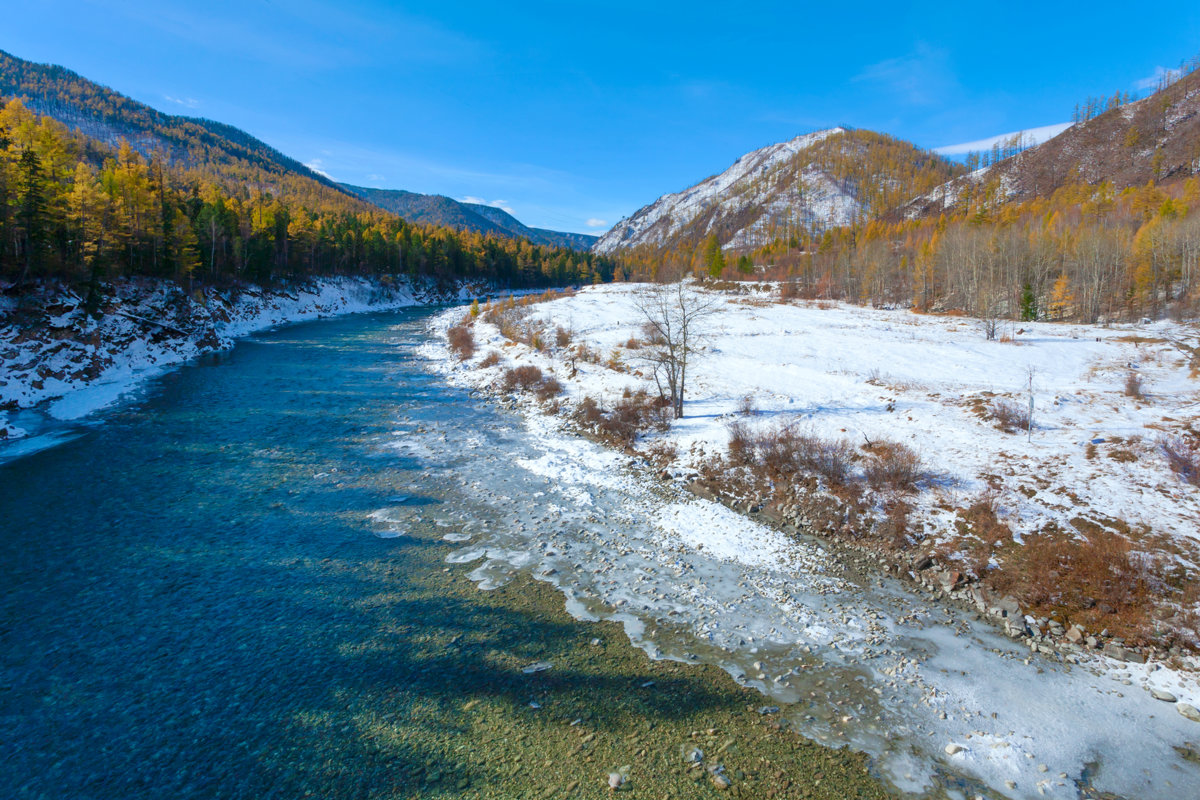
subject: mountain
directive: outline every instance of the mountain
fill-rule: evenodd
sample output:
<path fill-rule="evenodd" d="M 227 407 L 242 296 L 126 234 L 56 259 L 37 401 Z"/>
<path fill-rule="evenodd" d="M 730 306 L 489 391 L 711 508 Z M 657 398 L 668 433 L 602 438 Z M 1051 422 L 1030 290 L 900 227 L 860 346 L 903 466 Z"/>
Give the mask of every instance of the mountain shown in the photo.
<path fill-rule="evenodd" d="M 931 192 L 921 195 L 903 210 L 908 218 L 936 215 L 986 195 L 999 202 L 1047 197 L 1064 186 L 1082 183 L 1093 185 L 1108 182 L 1116 192 L 1153 181 L 1160 183 L 1200 173 L 1200 71 L 1192 71 L 1141 100 L 1122 104 L 1114 97 L 1104 112 L 1075 124 L 1058 135 L 1013 156 L 954 179 Z"/>
<path fill-rule="evenodd" d="M 410 222 L 423 224 L 444 225 L 458 229 L 513 238 L 524 238 L 540 245 L 569 248 L 577 250 L 588 250 L 597 242 L 597 237 L 584 234 L 562 232 L 528 227 L 502 209 L 487 205 L 461 202 L 441 195 L 427 195 L 401 190 L 380 189 L 341 184 L 341 188 L 381 208 L 397 214 Z"/>
<path fill-rule="evenodd" d="M 965 168 L 902 140 L 869 131 L 835 128 L 804 135 L 745 154 L 726 170 L 683 191 L 663 196 L 617 224 L 596 243 L 594 251 L 605 254 L 646 245 L 660 250 L 696 247 L 712 234 L 726 247 L 752 248 L 778 236 L 810 235 L 880 214 L 965 172 Z"/>
<path fill-rule="evenodd" d="M 33 64 L 0 52 L 0 290 L 9 295 L 29 291 L 45 280 L 64 280 L 81 285 L 95 308 L 105 280 L 150 277 L 174 281 L 183 286 L 259 284 L 332 275 L 371 275 L 390 282 L 401 276 L 424 276 L 446 284 L 470 280 L 510 286 L 556 285 L 611 280 L 617 266 L 596 254 L 551 247 L 533 248 L 513 235 L 471 236 L 441 225 L 416 225 L 355 195 L 241 130 L 221 123 L 163 114 L 58 66 Z"/>
<path fill-rule="evenodd" d="M 51 117 L 90 138 L 114 147 L 123 138 L 144 157 L 158 151 L 173 161 L 191 165 L 214 164 L 222 167 L 247 166 L 275 175 L 298 175 L 337 190 L 333 182 L 247 133 L 230 125 L 205 119 L 166 114 L 84 78 L 62 66 L 32 63 L 0 51 L 0 97 L 20 99 L 27 108 L 39 114 Z"/>

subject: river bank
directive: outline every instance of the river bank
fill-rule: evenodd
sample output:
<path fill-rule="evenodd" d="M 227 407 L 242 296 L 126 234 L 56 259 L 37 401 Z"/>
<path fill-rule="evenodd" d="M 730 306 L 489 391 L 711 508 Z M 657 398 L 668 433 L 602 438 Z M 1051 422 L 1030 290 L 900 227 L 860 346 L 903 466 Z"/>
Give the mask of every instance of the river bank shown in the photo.
<path fill-rule="evenodd" d="M 1154 658 L 1142 665 L 1082 651 L 1065 658 L 1053 645 L 1053 625 L 1033 645 L 1015 643 L 985 615 L 967 595 L 961 605 L 945 604 L 947 588 L 917 573 L 932 589 L 922 596 L 893 584 L 870 550 L 853 558 L 869 577 L 837 576 L 826 554 L 793 557 L 778 533 L 724 507 L 681 499 L 658 512 L 657 533 L 648 541 L 629 539 L 614 525 L 594 543 L 610 553 L 582 567 L 611 574 L 618 586 L 594 585 L 569 591 L 568 577 L 560 585 L 578 614 L 577 594 L 598 596 L 608 608 L 635 615 L 638 625 L 626 631 L 651 654 L 680 656 L 643 631 L 668 618 L 719 648 L 706 654 L 736 676 L 786 704 L 806 697 L 813 677 L 843 670 L 882 694 L 879 704 L 863 703 L 862 693 L 840 689 L 822 712 L 841 722 L 831 726 L 809 707 L 784 709 L 810 737 L 838 736 L 873 755 L 895 785 L 920 794 L 929 791 L 929 772 L 973 776 L 991 791 L 1007 796 L 1075 796 L 1101 788 L 1126 797 L 1171 797 L 1174 786 L 1200 781 L 1185 765 L 1197 732 L 1184 713 L 1197 699 L 1195 676 Z M 638 327 L 619 295 L 625 288 L 605 288 L 531 307 L 515 338 L 476 318 L 474 353 L 462 361 L 443 343 L 426 353 L 450 380 L 520 408 L 548 454 L 534 468 L 559 479 L 566 499 L 593 487 L 668 478 L 666 486 L 691 483 L 700 473 L 686 461 L 707 458 L 704 431 L 729 419 L 706 395 L 712 375 L 700 374 L 699 406 L 670 437 L 650 435 L 633 461 L 643 465 L 629 474 L 630 456 L 599 457 L 591 445 L 571 441 L 579 432 L 567 418 L 587 394 L 609 405 L 620 402 L 623 387 L 638 388 L 639 376 L 628 365 L 637 354 L 607 349 L 605 342 L 624 342 Z M 562 388 L 545 396 L 503 389 L 505 372 L 526 365 L 540 368 L 544 384 L 554 377 Z M 495 564 L 525 562 L 525 569 L 554 571 L 553 561 L 534 552 L 519 556 L 503 547 L 473 549 L 463 555 Z M 709 571 L 723 561 L 736 582 L 726 590 L 714 576 L 699 585 L 672 563 L 706 556 Z M 647 546 L 667 551 L 658 572 L 624 564 Z M 464 319 L 463 311 L 445 311 L 434 327 L 441 335 Z M 566 359 L 554 345 L 556 327 L 570 332 Z M 684 463 L 657 460 L 664 438 Z M 1149 729 L 1158 732 L 1119 739 L 1103 731 Z M 764 517 L 761 521 L 787 528 L 796 520 Z M 896 755 L 908 745 L 921 766 Z M 600 358 L 580 357 L 576 344 L 594 350 Z M 542 545 L 555 550 L 563 544 L 556 536 Z M 475 578 L 486 582 L 489 569 L 480 567 Z"/>
<path fill-rule="evenodd" d="M 114 403 L 121 396 L 163 370 L 206 353 L 228 349 L 234 340 L 278 325 L 317 318 L 463 300 L 476 295 L 475 288 L 459 286 L 452 289 L 406 280 L 384 282 L 362 278 L 322 278 L 268 288 L 247 285 L 236 289 L 200 288 L 190 295 L 177 283 L 164 280 L 130 280 L 102 285 L 93 309 L 70 286 L 49 284 L 13 297 L 0 297 L 0 440 L 21 438 L 28 431 L 9 418 L 22 409 L 43 406 L 50 417 L 60 420 L 75 420 Z"/>

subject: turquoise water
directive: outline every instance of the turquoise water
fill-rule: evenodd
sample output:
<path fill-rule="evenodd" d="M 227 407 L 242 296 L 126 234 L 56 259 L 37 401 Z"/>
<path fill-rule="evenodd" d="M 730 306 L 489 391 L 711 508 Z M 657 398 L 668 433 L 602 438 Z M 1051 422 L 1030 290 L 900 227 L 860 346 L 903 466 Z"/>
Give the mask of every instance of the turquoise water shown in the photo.
<path fill-rule="evenodd" d="M 108 413 L 103 424 L 80 428 L 78 439 L 0 466 L 0 724 L 5 742 L 0 787 L 3 797 L 272 796 L 361 796 L 404 779 L 405 770 L 430 759 L 415 743 L 385 752 L 366 746 L 361 731 L 334 727 L 398 687 L 418 683 L 433 702 L 439 697 L 436 654 L 415 655 L 421 627 L 388 631 L 413 619 L 470 628 L 479 610 L 452 597 L 396 598 L 412 585 L 408 569 L 431 538 L 389 535 L 370 514 L 405 496 L 399 507 L 429 514 L 438 508 L 430 462 L 389 449 L 402 415 L 409 425 L 450 417 L 469 425 L 491 423 L 493 413 L 425 372 L 409 347 L 423 339 L 426 311 L 327 320 L 276 331 L 156 380 L 143 400 Z"/>

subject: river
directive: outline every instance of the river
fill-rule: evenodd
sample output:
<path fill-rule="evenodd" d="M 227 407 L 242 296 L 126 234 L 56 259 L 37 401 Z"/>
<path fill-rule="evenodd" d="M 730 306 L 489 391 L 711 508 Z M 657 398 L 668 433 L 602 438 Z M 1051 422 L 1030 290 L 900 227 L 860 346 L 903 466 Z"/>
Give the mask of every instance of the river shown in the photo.
<path fill-rule="evenodd" d="M 628 459 L 481 400 L 447 382 L 427 359 L 429 311 L 415 310 L 302 324 L 267 333 L 154 380 L 140 396 L 67 433 L 62 444 L 1 465 L 0 719 L 8 745 L 3 778 L 12 797 L 568 796 L 571 792 L 601 796 L 613 770 L 636 792 L 710 794 L 711 775 L 684 760 L 692 743 L 737 786 L 789 796 L 876 795 L 880 785 L 915 795 L 1092 796 L 1101 789 L 1132 797 L 1173 797 L 1200 785 L 1196 764 L 1177 755 L 1195 725 L 1115 677 L 1036 658 L 971 618 L 931 606 L 895 583 L 844 571 L 818 545 L 759 528 L 725 509 L 641 479 Z M 850 748 L 872 755 L 872 778 Z"/>

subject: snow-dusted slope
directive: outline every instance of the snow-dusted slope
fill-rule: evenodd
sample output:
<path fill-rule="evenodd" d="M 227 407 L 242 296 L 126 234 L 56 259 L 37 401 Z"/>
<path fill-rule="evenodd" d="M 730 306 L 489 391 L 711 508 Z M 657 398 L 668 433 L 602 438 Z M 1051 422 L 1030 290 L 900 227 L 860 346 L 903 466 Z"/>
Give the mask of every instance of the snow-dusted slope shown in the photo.
<path fill-rule="evenodd" d="M 855 197 L 801 157 L 803 153 L 824 140 L 847 132 L 840 127 L 796 137 L 789 141 L 768 146 L 742 156 L 724 171 L 681 192 L 665 195 L 617 224 L 597 242 L 593 249 L 599 253 L 610 253 L 618 249 L 645 244 L 661 244 L 689 228 L 697 227 L 696 233 L 705 235 L 719 226 L 733 234 L 720 237 L 729 244 L 750 244 L 754 232 L 771 224 L 790 220 L 794 225 L 823 226 L 851 223 L 860 207 Z"/>

